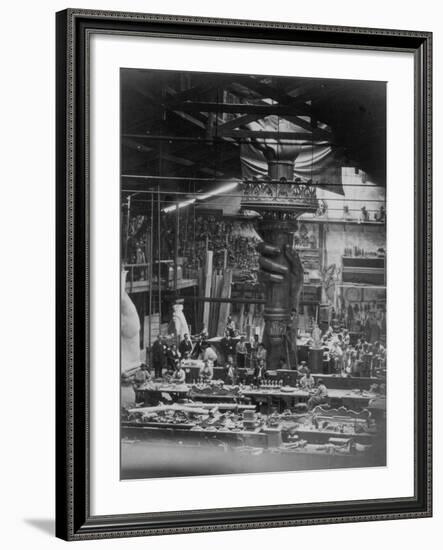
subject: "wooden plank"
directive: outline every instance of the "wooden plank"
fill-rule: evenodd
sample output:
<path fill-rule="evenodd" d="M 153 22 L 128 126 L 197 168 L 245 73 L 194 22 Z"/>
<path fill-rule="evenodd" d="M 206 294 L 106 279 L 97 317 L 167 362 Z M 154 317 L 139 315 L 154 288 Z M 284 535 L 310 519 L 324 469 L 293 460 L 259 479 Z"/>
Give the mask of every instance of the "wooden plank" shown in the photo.
<path fill-rule="evenodd" d="M 249 309 L 249 313 L 250 325 L 253 327 L 255 327 L 255 304 L 251 304 Z"/>
<path fill-rule="evenodd" d="M 245 125 L 258 119 L 263 115 L 258 113 L 256 114 L 252 114 L 241 116 L 229 121 L 219 125 L 217 130 L 224 130 L 222 131 L 229 130 L 239 128 L 240 126 Z"/>
<path fill-rule="evenodd" d="M 209 322 L 208 331 L 209 337 L 213 335 L 216 329 L 215 325 L 215 310 L 216 304 L 211 301 L 209 311 L 210 311 L 209 316 Z M 211 297 L 216 297 L 217 276 L 217 272 L 215 270 L 212 275 L 211 290 Z"/>
<path fill-rule="evenodd" d="M 230 298 L 222 297 L 212 298 L 207 298 L 203 296 L 187 296 L 185 300 L 190 300 L 200 302 L 206 301 L 216 303 L 221 303 L 225 302 L 245 304 L 264 304 L 266 303 L 265 299 L 257 298 L 236 298 L 228 297 Z"/>
<path fill-rule="evenodd" d="M 150 289 L 149 281 L 135 281 L 132 283 L 126 283 L 125 287 L 127 292 L 131 294 L 149 291 Z M 179 279 L 177 282 L 177 289 L 183 289 L 192 287 L 197 286 L 197 279 Z M 151 291 L 158 291 L 158 284 L 156 283 L 151 285 Z M 172 289 L 166 285 L 167 284 L 162 284 L 162 290 L 165 291 Z"/>
<path fill-rule="evenodd" d="M 259 114 L 264 116 L 271 115 L 291 115 L 310 114 L 310 108 L 307 104 L 299 103 L 294 105 L 294 103 L 282 104 L 277 103 L 273 104 L 224 103 L 220 102 L 201 101 L 179 103 L 168 107 L 171 110 L 192 113 L 208 112 L 217 113 L 246 114 Z"/>
<path fill-rule="evenodd" d="M 220 311 L 218 324 L 217 335 L 221 336 L 224 332 L 226 325 L 227 319 L 230 313 L 231 307 L 231 302 L 223 302 L 220 306 Z M 224 273 L 222 290 L 221 293 L 221 297 L 226 298 L 231 298 L 232 273 L 232 269 L 227 269 Z"/>
<path fill-rule="evenodd" d="M 213 304 L 215 308 L 215 323 L 214 330 L 216 336 L 218 333 L 218 328 L 220 313 L 220 301 L 219 303 L 218 301 L 213 303 Z M 223 274 L 219 272 L 217 279 L 217 289 L 215 298 L 220 299 L 222 291 L 223 283 Z"/>
<path fill-rule="evenodd" d="M 213 269 L 213 251 L 207 250 L 206 255 L 205 262 L 204 275 L 205 279 L 204 284 L 205 285 L 204 292 L 204 297 L 210 298 L 211 296 L 212 273 Z M 210 303 L 205 301 L 203 311 L 203 323 L 204 327 L 208 330 L 210 307 Z"/>
<path fill-rule="evenodd" d="M 247 76 L 237 78 L 236 82 L 245 87 L 256 92 L 261 96 L 266 98 L 270 98 L 278 102 L 278 104 L 285 106 L 289 105 L 294 109 L 296 109 L 295 115 L 311 115 L 311 105 L 308 105 L 305 101 L 278 90 L 276 87 L 258 80 L 254 77 Z"/>
<path fill-rule="evenodd" d="M 166 405 L 162 404 L 157 406 L 133 408 L 128 410 L 129 414 L 137 413 L 141 413 L 147 416 L 156 414 L 160 412 L 164 412 L 168 411 L 173 410 L 184 412 L 188 412 L 194 414 L 207 414 L 207 410 L 197 407 L 188 407 L 188 406 L 175 403 L 170 405 Z"/>
<path fill-rule="evenodd" d="M 243 333 L 244 317 L 245 304 L 243 302 L 240 307 L 239 322 L 239 329 L 241 333 Z"/>
<path fill-rule="evenodd" d="M 218 135 L 233 138 L 252 138 L 273 139 L 277 141 L 282 140 L 310 140 L 308 141 L 316 140 L 327 141 L 322 133 L 315 130 L 311 132 L 271 131 L 263 130 L 228 130 L 224 131 L 220 131 Z"/>

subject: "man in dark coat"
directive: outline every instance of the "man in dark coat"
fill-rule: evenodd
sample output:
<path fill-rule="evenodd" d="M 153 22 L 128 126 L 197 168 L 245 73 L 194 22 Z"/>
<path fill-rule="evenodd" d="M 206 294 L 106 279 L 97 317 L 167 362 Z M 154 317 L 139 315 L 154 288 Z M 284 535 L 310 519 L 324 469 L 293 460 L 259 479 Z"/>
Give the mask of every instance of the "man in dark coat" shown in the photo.
<path fill-rule="evenodd" d="M 168 350 L 166 356 L 169 367 L 173 370 L 175 370 L 175 365 L 179 362 L 181 358 L 181 354 L 178 350 L 176 345 L 172 344 Z"/>
<path fill-rule="evenodd" d="M 190 357 L 193 349 L 193 346 L 188 334 L 184 334 L 184 339 L 180 342 L 179 347 L 179 351 L 182 357 L 186 359 Z"/>
<path fill-rule="evenodd" d="M 151 349 L 152 365 L 154 369 L 156 378 L 162 377 L 162 371 L 166 364 L 166 354 L 165 356 L 166 348 L 162 336 L 159 334 Z"/>
<path fill-rule="evenodd" d="M 221 344 L 224 356 L 226 358 L 229 356 L 234 356 L 236 352 L 235 350 L 236 342 L 232 339 L 230 335 L 228 335 L 222 339 Z"/>

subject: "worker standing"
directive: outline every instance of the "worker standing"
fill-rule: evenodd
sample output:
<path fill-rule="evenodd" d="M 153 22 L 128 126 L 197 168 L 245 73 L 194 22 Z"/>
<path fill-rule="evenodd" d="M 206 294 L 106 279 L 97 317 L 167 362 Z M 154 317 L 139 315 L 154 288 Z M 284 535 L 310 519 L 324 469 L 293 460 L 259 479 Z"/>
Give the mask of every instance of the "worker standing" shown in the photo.
<path fill-rule="evenodd" d="M 246 364 L 247 348 L 244 336 L 241 336 L 239 341 L 236 345 L 235 352 L 236 350 L 236 359 L 237 367 L 240 368 L 245 368 Z"/>

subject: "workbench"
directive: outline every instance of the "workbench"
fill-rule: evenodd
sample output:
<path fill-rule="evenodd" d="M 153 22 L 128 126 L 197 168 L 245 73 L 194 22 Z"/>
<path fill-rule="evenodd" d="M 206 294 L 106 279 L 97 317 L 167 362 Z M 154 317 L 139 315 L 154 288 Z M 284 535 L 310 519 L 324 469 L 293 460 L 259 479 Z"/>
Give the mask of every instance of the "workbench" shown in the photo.
<path fill-rule="evenodd" d="M 307 402 L 313 393 L 300 389 L 295 389 L 292 391 L 283 391 L 277 388 L 276 390 L 270 389 L 259 389 L 243 390 L 242 394 L 250 398 L 262 408 L 264 404 L 268 411 L 273 407 L 277 407 L 280 412 L 286 408 L 290 408 L 299 403 Z M 367 408 L 370 400 L 375 398 L 377 394 L 369 392 L 359 393 L 348 390 L 334 389 L 328 389 L 328 396 L 324 402 L 332 406 L 345 406 L 346 408 L 357 409 Z"/>
<path fill-rule="evenodd" d="M 147 425 L 136 424 L 132 422 L 122 422 L 122 437 L 142 439 L 154 439 L 180 441 L 186 441 L 190 443 L 198 444 L 204 441 L 213 441 L 228 443 L 232 446 L 238 446 L 245 445 L 264 448 L 268 446 L 268 435 L 258 430 L 256 431 L 241 430 L 236 431 L 232 430 L 191 429 L 186 425 L 182 427 L 178 425 L 173 427 L 160 424 L 153 426 L 153 422 Z"/>
<path fill-rule="evenodd" d="M 269 388 L 244 388 L 240 391 L 234 391 L 234 387 L 225 385 L 223 393 L 208 393 L 193 390 L 192 386 L 185 385 L 163 384 L 138 388 L 137 393 L 141 401 L 146 405 L 157 405 L 160 401 L 169 400 L 176 401 L 187 398 L 205 403 L 211 403 L 215 405 L 219 402 L 226 402 L 234 404 L 246 404 L 251 402 L 259 406 L 262 411 L 270 411 L 273 407 L 281 411 L 301 402 L 307 402 L 312 393 L 295 387 L 290 391 L 282 391 L 281 387 Z M 333 407 L 342 406 L 356 410 L 366 408 L 371 400 L 378 395 L 367 391 L 353 391 L 349 389 L 328 389 L 328 396 L 325 402 Z"/>

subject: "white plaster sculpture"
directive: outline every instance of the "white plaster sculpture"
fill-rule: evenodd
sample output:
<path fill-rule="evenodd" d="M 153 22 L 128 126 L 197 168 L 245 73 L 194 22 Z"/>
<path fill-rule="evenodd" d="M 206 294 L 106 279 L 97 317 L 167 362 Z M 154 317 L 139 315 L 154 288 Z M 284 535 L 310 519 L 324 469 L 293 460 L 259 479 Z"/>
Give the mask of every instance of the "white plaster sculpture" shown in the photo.
<path fill-rule="evenodd" d="M 322 336 L 322 332 L 320 328 L 319 328 L 317 324 L 314 324 L 314 327 L 312 333 L 312 337 L 313 343 L 312 347 L 316 349 L 320 349 L 322 346 L 322 342 L 321 338 Z"/>
<path fill-rule="evenodd" d="M 140 322 L 138 314 L 134 304 L 125 289 L 127 271 L 123 270 L 121 274 L 121 372 L 123 373 L 135 367 L 139 366 L 141 361 L 140 352 Z"/>
<path fill-rule="evenodd" d="M 189 328 L 185 316 L 183 312 L 183 303 L 176 303 L 172 306 L 173 310 L 172 315 L 172 320 L 169 326 L 169 333 L 173 333 L 176 337 L 178 342 L 182 341 L 185 334 L 189 334 Z"/>

